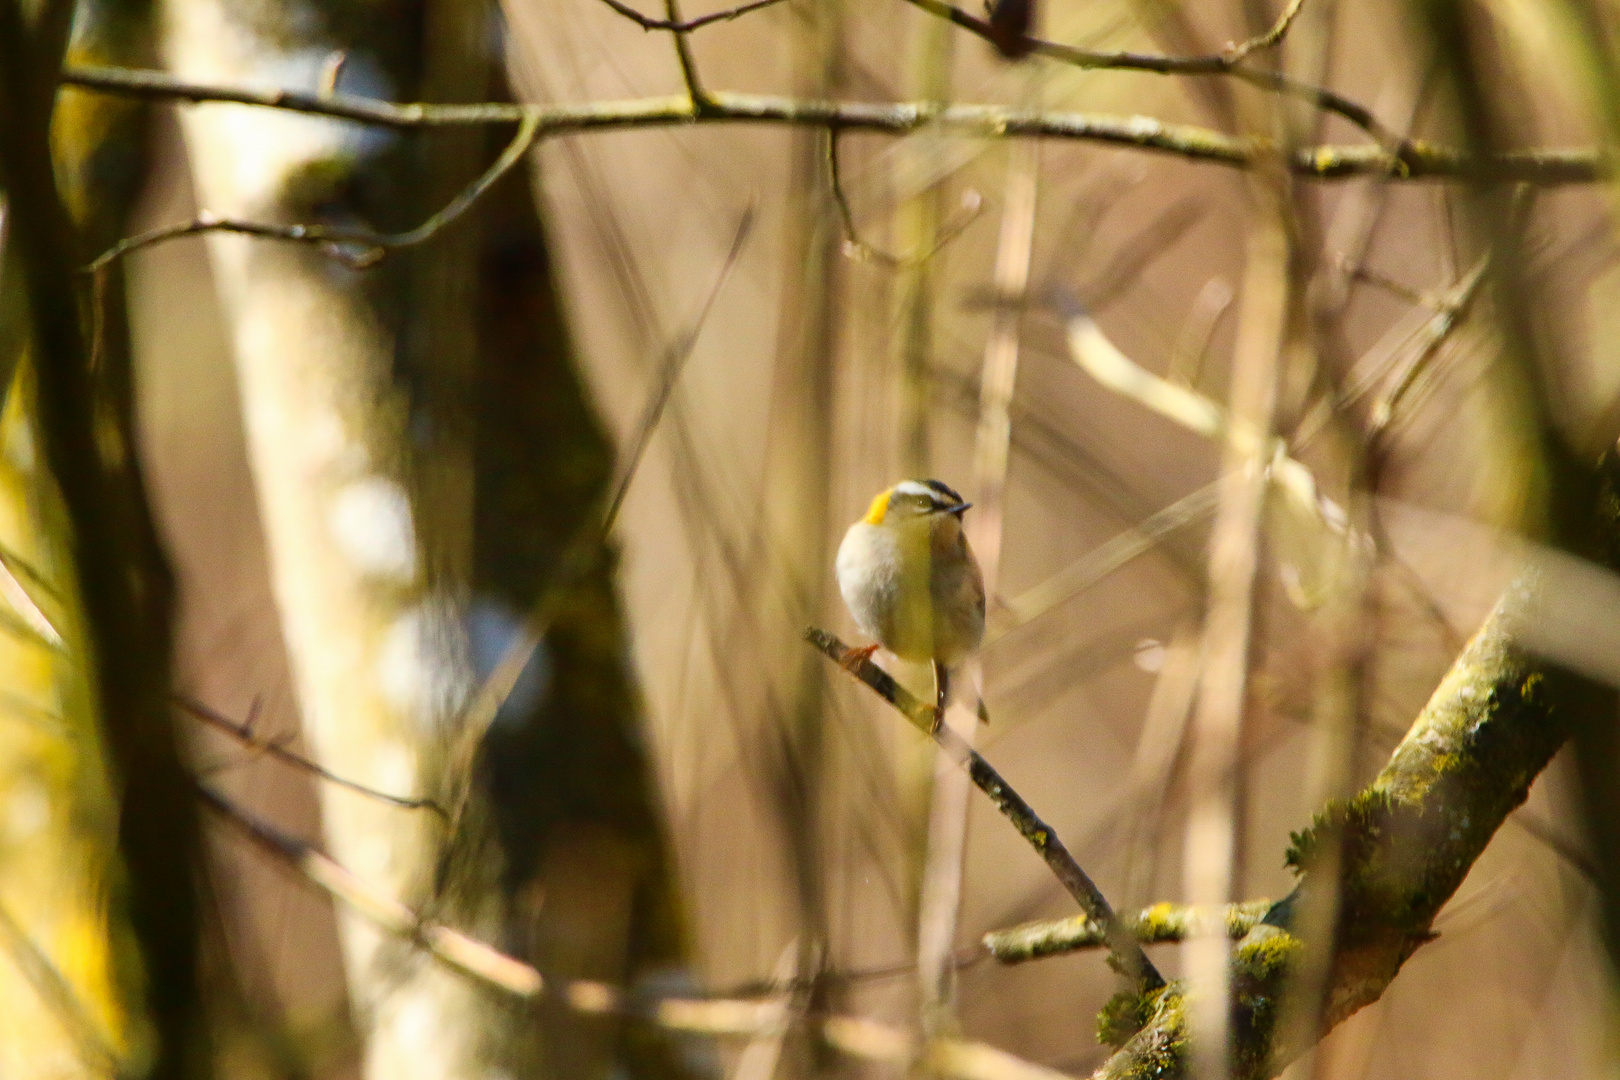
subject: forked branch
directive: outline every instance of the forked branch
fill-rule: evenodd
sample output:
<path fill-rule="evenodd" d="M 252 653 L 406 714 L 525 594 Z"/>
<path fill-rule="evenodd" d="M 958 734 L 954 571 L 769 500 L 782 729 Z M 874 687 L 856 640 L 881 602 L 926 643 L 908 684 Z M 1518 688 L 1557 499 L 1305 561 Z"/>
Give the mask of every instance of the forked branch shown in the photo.
<path fill-rule="evenodd" d="M 672 18 L 658 19 L 647 16 L 619 0 L 601 0 L 617 13 L 648 31 L 665 31 L 679 33 L 687 33 L 718 22 L 732 20 L 752 12 L 775 5 L 783 0 L 758 0 L 735 7 L 686 20 Z"/>

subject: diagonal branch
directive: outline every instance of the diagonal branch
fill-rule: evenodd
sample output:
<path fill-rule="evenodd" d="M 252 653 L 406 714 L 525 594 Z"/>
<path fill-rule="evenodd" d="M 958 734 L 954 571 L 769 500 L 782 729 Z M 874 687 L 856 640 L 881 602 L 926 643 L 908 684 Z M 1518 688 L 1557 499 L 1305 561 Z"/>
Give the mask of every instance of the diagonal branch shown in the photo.
<path fill-rule="evenodd" d="M 1086 872 L 1081 868 L 1057 835 L 983 757 L 946 724 L 938 723 L 937 710 L 906 691 L 887 673 L 869 660 L 854 653 L 833 634 L 813 627 L 805 630 L 805 640 L 875 692 L 914 726 L 930 736 L 970 777 L 1045 861 L 1059 881 L 1090 917 L 1107 928 L 1112 966 L 1134 979 L 1142 993 L 1156 992 L 1164 987 L 1164 980 Z"/>
<path fill-rule="evenodd" d="M 240 723 L 192 698 L 176 694 L 175 701 L 185 711 L 204 723 L 225 733 L 255 751 L 266 754 L 298 769 L 308 772 L 321 779 L 380 802 L 407 810 L 426 809 L 443 820 L 449 820 L 446 810 L 432 799 L 407 797 L 380 791 L 338 774 L 303 756 L 259 734 L 253 729 L 252 716 L 244 723 Z"/>
<path fill-rule="evenodd" d="M 1549 609 L 1541 578 L 1531 570 L 1508 593 L 1451 668 L 1379 776 L 1353 799 L 1329 803 L 1308 829 L 1294 835 L 1287 861 L 1303 874 L 1294 892 L 1273 906 L 1233 950 L 1229 971 L 1233 1005 L 1231 1070 L 1235 1080 L 1260 1080 L 1277 1072 L 1340 1022 L 1380 997 L 1408 958 L 1433 937 L 1432 923 L 1510 812 L 1523 803 L 1532 782 L 1568 738 L 1571 722 L 1580 716 L 1613 716 L 1615 692 L 1528 653 L 1519 636 Z M 1094 1080 L 1185 1076 L 1190 1068 L 1185 984 L 1175 982 L 1158 995 L 1143 995 L 1115 1010 L 1133 1015 L 1140 1028 L 1094 1076 Z M 1321 889 L 1338 890 L 1340 918 L 1329 948 L 1329 973 L 1320 1022 L 1303 1030 L 1283 1027 L 1281 1003 L 1298 962 L 1317 946 L 1297 915 Z M 1322 858 L 1336 849 L 1339 859 Z"/>
<path fill-rule="evenodd" d="M 405 940 L 455 972 L 500 993 L 526 1001 L 550 994 L 571 1009 L 584 1014 L 629 1016 L 667 1029 L 714 1036 L 756 1036 L 784 1028 L 794 1019 L 781 992 L 749 1000 L 645 995 L 597 980 L 549 978 L 533 967 L 453 928 L 427 920 L 393 896 L 362 879 L 311 844 L 288 835 L 200 784 L 193 787 L 206 808 L 262 851 L 291 868 L 381 931 Z M 958 1080 L 1070 1080 L 1065 1075 L 980 1042 L 945 1038 L 922 1045 L 907 1032 L 868 1018 L 817 1013 L 803 1017 L 825 1044 L 858 1059 L 908 1066 L 920 1063 L 936 1074 Z"/>

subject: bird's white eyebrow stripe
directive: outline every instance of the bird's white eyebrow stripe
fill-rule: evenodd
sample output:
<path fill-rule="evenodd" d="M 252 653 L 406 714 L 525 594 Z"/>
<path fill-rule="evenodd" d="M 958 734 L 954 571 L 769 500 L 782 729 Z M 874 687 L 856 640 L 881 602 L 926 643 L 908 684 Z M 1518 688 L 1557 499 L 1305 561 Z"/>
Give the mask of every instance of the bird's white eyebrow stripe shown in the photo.
<path fill-rule="evenodd" d="M 926 499 L 933 508 L 941 510 L 950 509 L 962 505 L 963 501 L 956 493 L 938 481 L 921 481 L 908 480 L 897 483 L 893 489 L 895 494 L 906 497 L 914 497 Z"/>
<path fill-rule="evenodd" d="M 918 496 L 934 500 L 938 498 L 938 493 L 923 483 L 907 480 L 896 484 L 894 490 L 897 494 L 909 496 Z"/>

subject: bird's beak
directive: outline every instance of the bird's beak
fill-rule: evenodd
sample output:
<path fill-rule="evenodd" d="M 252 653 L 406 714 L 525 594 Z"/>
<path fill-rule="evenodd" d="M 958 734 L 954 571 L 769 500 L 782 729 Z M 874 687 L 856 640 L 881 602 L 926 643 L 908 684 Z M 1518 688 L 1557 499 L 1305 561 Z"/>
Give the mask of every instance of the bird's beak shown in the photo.
<path fill-rule="evenodd" d="M 973 503 L 964 503 L 960 505 L 953 507 L 945 512 L 959 517 L 972 507 Z"/>

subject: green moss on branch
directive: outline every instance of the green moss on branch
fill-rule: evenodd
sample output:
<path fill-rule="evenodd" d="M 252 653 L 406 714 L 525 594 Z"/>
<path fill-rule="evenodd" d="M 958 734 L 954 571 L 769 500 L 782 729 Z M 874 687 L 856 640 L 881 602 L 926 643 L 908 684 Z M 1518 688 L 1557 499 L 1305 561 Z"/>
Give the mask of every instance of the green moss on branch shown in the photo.
<path fill-rule="evenodd" d="M 1525 801 L 1530 785 L 1568 736 L 1568 718 L 1613 698 L 1581 677 L 1530 656 L 1514 639 L 1515 620 L 1535 602 L 1540 583 L 1532 572 L 1513 587 L 1456 661 L 1378 777 L 1352 800 L 1327 807 L 1308 830 L 1295 835 L 1288 858 L 1303 874 L 1296 891 L 1272 907 L 1235 947 L 1231 967 L 1234 1080 L 1251 1080 L 1272 1075 L 1306 1048 L 1281 1038 L 1280 1004 L 1297 960 L 1310 943 L 1295 935 L 1294 915 L 1312 889 L 1339 889 L 1339 917 L 1320 1028 L 1294 1037 L 1312 1040 L 1381 995 L 1407 958 L 1433 936 L 1431 924 L 1508 814 Z M 1176 983 L 1154 1002 L 1147 1024 L 1096 1074 L 1098 1078 L 1173 1077 L 1187 1074 L 1186 1027 L 1183 984 Z M 1130 1003 L 1112 1003 L 1105 1013 L 1117 1033 L 1119 1017 L 1131 1014 Z"/>
<path fill-rule="evenodd" d="M 1106 928 L 1085 914 L 1068 918 L 1036 921 L 986 933 L 981 941 L 999 962 L 1010 964 L 1107 945 Z M 1224 920 L 1228 935 L 1234 939 L 1242 938 L 1263 918 L 1273 905 L 1271 900 L 1259 899 L 1213 908 L 1163 903 L 1122 915 L 1121 920 L 1135 939 L 1144 944 L 1184 941 L 1202 920 L 1212 916 Z"/>

